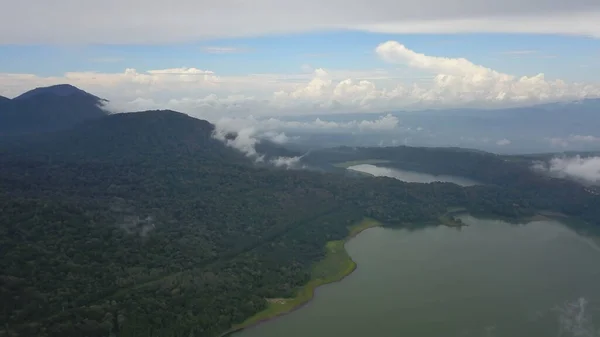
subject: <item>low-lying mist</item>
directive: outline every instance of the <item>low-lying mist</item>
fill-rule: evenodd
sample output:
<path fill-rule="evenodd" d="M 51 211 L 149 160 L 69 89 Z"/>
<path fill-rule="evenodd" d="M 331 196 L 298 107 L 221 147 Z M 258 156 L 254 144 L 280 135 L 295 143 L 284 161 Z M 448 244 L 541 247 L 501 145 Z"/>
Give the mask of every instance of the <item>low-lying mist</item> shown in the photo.
<path fill-rule="evenodd" d="M 580 103 L 554 104 L 508 109 L 489 110 L 477 109 L 462 109 L 368 113 L 346 113 L 269 117 L 232 117 L 222 118 L 214 123 L 222 128 L 238 131 L 248 128 L 255 129 L 257 133 L 276 142 L 297 143 L 313 147 L 358 146 L 395 146 L 400 145 L 433 147 L 446 146 L 477 149 L 489 152 L 504 154 L 520 154 L 577 151 L 592 151 L 600 149 L 600 135 L 593 126 L 598 125 L 597 108 L 600 104 L 600 100 L 591 100 Z"/>
<path fill-rule="evenodd" d="M 377 166 L 369 164 L 361 164 L 348 167 L 349 170 L 357 171 L 375 176 L 380 176 L 393 178 L 407 182 L 425 183 L 442 182 L 447 182 L 456 184 L 462 186 L 469 186 L 476 185 L 477 182 L 466 178 L 447 175 L 435 175 L 424 173 Z"/>
<path fill-rule="evenodd" d="M 226 145 L 230 147 L 238 150 L 259 163 L 266 162 L 275 166 L 291 169 L 302 168 L 300 161 L 303 156 L 267 156 L 267 154 L 257 152 L 257 145 L 262 142 L 266 141 L 276 145 L 281 145 L 286 143 L 289 139 L 284 132 L 265 131 L 261 131 L 253 127 L 243 127 L 236 129 L 239 125 L 224 123 L 216 123 L 213 135 L 214 138 L 221 141 Z"/>
<path fill-rule="evenodd" d="M 534 164 L 532 168 L 537 171 L 553 177 L 560 178 L 571 179 L 587 185 L 600 185 L 600 157 L 596 156 L 590 157 L 584 157 L 578 155 L 571 157 L 555 157 L 546 162 L 539 161 Z"/>

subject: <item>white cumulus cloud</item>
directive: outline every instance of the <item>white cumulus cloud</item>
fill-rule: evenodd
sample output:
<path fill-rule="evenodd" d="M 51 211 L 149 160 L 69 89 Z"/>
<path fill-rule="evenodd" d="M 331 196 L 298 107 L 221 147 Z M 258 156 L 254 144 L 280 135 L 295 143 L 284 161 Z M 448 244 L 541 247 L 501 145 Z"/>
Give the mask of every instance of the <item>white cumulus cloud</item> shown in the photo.
<path fill-rule="evenodd" d="M 568 84 L 561 80 L 548 81 L 542 73 L 531 76 L 516 76 L 502 73 L 480 65 L 475 64 L 464 58 L 450 58 L 424 55 L 411 50 L 396 41 L 389 41 L 379 45 L 376 49 L 377 54 L 383 59 L 389 62 L 408 65 L 408 66 L 425 70 L 435 74 L 432 86 L 426 90 L 420 93 L 422 99 L 443 102 L 462 102 L 466 103 L 481 100 L 492 102 L 538 102 L 550 100 L 559 100 L 571 98 L 581 98 L 590 95 L 599 95 L 598 86 L 575 83 Z"/>
<path fill-rule="evenodd" d="M 570 83 L 559 79 L 550 80 L 540 73 L 520 76 L 502 73 L 466 59 L 426 55 L 412 50 L 397 41 L 387 41 L 375 48 L 376 55 L 393 66 L 400 65 L 430 74 L 426 79 L 408 81 L 400 76 L 396 68 L 358 71 L 350 71 L 316 68 L 310 73 L 286 74 L 253 74 L 233 76 L 226 76 L 198 67 L 178 67 L 141 71 L 131 68 L 119 73 L 85 72 L 68 72 L 62 76 L 46 77 L 29 74 L 14 74 L 0 73 L 0 95 L 12 97 L 34 87 L 63 83 L 69 83 L 111 101 L 110 108 L 115 111 L 126 111 L 165 108 L 181 111 L 199 117 L 214 120 L 224 117 L 256 115 L 269 116 L 331 112 L 379 112 L 407 108 L 412 109 L 458 107 L 500 107 L 600 97 L 600 83 Z M 383 120 L 366 122 L 358 125 L 328 124 L 324 121 L 315 120 L 313 124 L 329 128 L 334 126 L 354 128 L 379 129 L 394 128 L 399 122 L 392 116 L 387 116 Z"/>

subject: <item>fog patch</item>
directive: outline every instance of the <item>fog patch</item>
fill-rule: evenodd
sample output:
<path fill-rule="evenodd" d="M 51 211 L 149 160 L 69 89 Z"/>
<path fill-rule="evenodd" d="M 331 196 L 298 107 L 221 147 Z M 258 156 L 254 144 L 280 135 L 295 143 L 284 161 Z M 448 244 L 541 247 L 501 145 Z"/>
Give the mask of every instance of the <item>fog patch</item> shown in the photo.
<path fill-rule="evenodd" d="M 532 169 L 536 171 L 556 178 L 571 179 L 585 184 L 594 185 L 600 185 L 600 157 L 582 157 L 578 155 L 574 157 L 557 157 L 553 158 L 548 162 L 537 162 L 533 164 Z"/>
<path fill-rule="evenodd" d="M 294 168 L 300 168 L 304 167 L 300 164 L 301 158 L 304 156 L 298 156 L 294 157 L 275 157 L 277 158 L 271 160 L 270 162 L 277 167 Z"/>
<path fill-rule="evenodd" d="M 496 145 L 501 146 L 506 146 L 511 144 L 511 141 L 505 138 L 505 139 L 498 140 L 496 143 Z"/>
<path fill-rule="evenodd" d="M 593 324 L 591 315 L 588 309 L 588 300 L 582 297 L 572 302 L 567 302 L 562 305 L 554 308 L 558 315 L 559 330 L 558 335 L 559 336 L 597 337 L 600 333 Z"/>
<path fill-rule="evenodd" d="M 282 131 L 299 131 L 320 133 L 343 132 L 380 132 L 385 131 L 390 132 L 399 131 L 401 124 L 399 118 L 391 114 L 381 115 L 376 114 L 367 119 L 355 119 L 343 121 L 338 121 L 323 117 L 314 117 L 314 119 L 304 121 L 298 120 L 282 119 L 273 117 L 267 118 L 257 118 L 251 115 L 246 117 L 231 118 L 227 117 L 219 119 L 215 124 L 219 129 L 234 130 L 240 130 L 246 128 L 252 128 L 266 133 L 263 134 L 268 137 Z"/>
<path fill-rule="evenodd" d="M 265 154 L 258 153 L 256 149 L 256 145 L 265 139 L 279 145 L 289 142 L 289 137 L 283 132 L 277 132 L 272 130 L 266 131 L 262 131 L 252 126 L 233 120 L 223 120 L 223 122 L 215 124 L 215 129 L 212 136 L 216 139 L 223 142 L 224 144 L 241 152 L 258 163 L 266 162 L 277 167 L 292 168 L 304 168 L 300 163 L 302 156 L 288 157 L 280 156 L 265 160 Z"/>
<path fill-rule="evenodd" d="M 149 216 L 142 218 L 136 215 L 125 215 L 123 221 L 119 226 L 121 229 L 125 230 L 126 233 L 134 235 L 138 235 L 143 238 L 156 228 L 155 222 L 153 217 Z"/>
<path fill-rule="evenodd" d="M 476 185 L 477 182 L 466 178 L 447 175 L 435 175 L 413 171 L 409 171 L 377 166 L 368 164 L 361 164 L 348 167 L 349 170 L 351 170 L 369 174 L 375 176 L 381 176 L 393 178 L 407 182 L 422 183 L 445 182 L 453 183 L 462 186 L 469 186 Z"/>
<path fill-rule="evenodd" d="M 269 132 L 265 132 L 262 136 L 271 141 L 277 144 L 284 144 L 288 142 L 289 138 L 284 132 L 268 131 Z"/>
<path fill-rule="evenodd" d="M 256 136 L 256 129 L 251 127 L 242 129 L 235 131 L 225 128 L 221 128 L 217 125 L 213 133 L 213 137 L 218 140 L 223 142 L 227 146 L 234 148 L 243 153 L 248 157 L 253 158 L 258 162 L 263 161 L 264 157 L 258 154 L 255 147 L 259 140 Z"/>

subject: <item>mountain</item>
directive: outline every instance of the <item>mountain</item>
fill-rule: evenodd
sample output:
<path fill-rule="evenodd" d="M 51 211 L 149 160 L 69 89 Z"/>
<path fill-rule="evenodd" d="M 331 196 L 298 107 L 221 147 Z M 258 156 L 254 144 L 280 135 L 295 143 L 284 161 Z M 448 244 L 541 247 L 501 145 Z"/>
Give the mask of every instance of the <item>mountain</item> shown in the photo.
<path fill-rule="evenodd" d="M 492 174 L 510 166 L 498 156 L 455 149 L 448 150 L 415 148 L 362 149 L 344 148 L 305 157 L 316 162 L 378 158 L 395 160 L 394 164 L 443 169 L 447 167 L 455 172 L 497 175 L 504 181 L 465 188 L 449 183 L 415 184 L 388 178 L 347 178 L 342 174 L 258 167 L 253 160 L 212 137 L 215 125 L 174 111 L 159 110 L 103 116 L 87 120 L 67 129 L 0 140 L 0 322 L 0 336 L 70 337 L 75 336 L 181 336 L 216 337 L 268 307 L 268 298 L 293 298 L 302 286 L 319 277 L 313 266 L 327 255 L 327 242 L 345 239 L 349 227 L 367 217 L 378 220 L 385 226 L 406 227 L 410 224 L 435 225 L 450 207 L 462 207 L 470 212 L 514 218 L 532 215 L 538 209 L 561 211 L 571 215 L 587 215 L 584 220 L 600 218 L 598 198 L 570 181 L 558 186 L 543 179 L 524 184 L 510 180 L 529 179 L 530 175 L 516 172 L 514 178 Z M 295 153 L 267 141 L 256 148 L 276 156 L 289 156 Z"/>
<path fill-rule="evenodd" d="M 0 112 L 10 113 L 12 111 L 13 107 L 13 103 L 11 99 L 1 96 L 0 97 Z M 0 127 L 1 129 L 1 125 Z"/>
<path fill-rule="evenodd" d="M 96 119 L 85 121 L 73 128 L 53 132 L 6 137 L 0 144 L 0 149 L 6 149 L 5 155 L 14 158 L 25 156 L 30 159 L 34 157 L 44 160 L 58 160 L 72 162 L 83 160 L 90 162 L 141 162 L 146 160 L 171 162 L 192 156 L 196 160 L 202 160 L 205 165 L 211 162 L 245 165 L 273 166 L 271 161 L 279 157 L 294 157 L 303 155 L 268 140 L 262 140 L 256 144 L 256 151 L 264 159 L 258 163 L 213 137 L 215 126 L 207 121 L 197 119 L 185 114 L 169 110 L 153 110 L 148 111 L 114 114 Z M 237 135 L 233 132 L 227 138 L 234 139 Z"/>
<path fill-rule="evenodd" d="M 446 206 L 437 200 L 432 187 L 407 186 L 399 182 L 347 180 L 342 175 L 326 175 L 305 171 L 278 170 L 256 167 L 253 161 L 234 149 L 212 138 L 214 125 L 173 111 L 149 111 L 112 115 L 88 121 L 67 130 L 19 137 L 24 141 L 0 143 L 0 244 L 3 253 L 0 259 L 0 316 L 4 324 L 2 332 L 12 336 L 105 336 L 118 331 L 118 337 L 143 336 L 217 336 L 267 306 L 266 298 L 294 296 L 296 289 L 309 279 L 312 265 L 324 256 L 326 241 L 344 238 L 348 233 L 347 226 L 368 215 L 392 222 L 399 217 L 429 218 L 444 211 Z M 457 186 L 448 186 L 448 192 L 459 197 L 463 194 Z M 400 198 L 389 187 L 402 188 Z M 377 198 L 366 198 L 379 189 Z M 281 154 L 287 152 L 267 143 Z"/>
<path fill-rule="evenodd" d="M 16 100 L 25 100 L 33 98 L 39 96 L 43 96 L 47 95 L 63 97 L 78 96 L 87 96 L 96 100 L 101 100 L 97 97 L 73 86 L 68 84 L 60 84 L 56 85 L 47 87 L 40 87 L 26 92 L 13 99 Z"/>
<path fill-rule="evenodd" d="M 28 142 L 23 142 L 28 148 L 27 155 L 31 156 L 35 154 L 41 156 L 51 153 L 53 157 L 68 161 L 84 160 L 102 162 L 110 162 L 116 160 L 122 160 L 133 162 L 150 158 L 160 158 L 172 160 L 185 154 L 206 160 L 210 159 L 236 162 L 242 157 L 240 153 L 224 146 L 221 142 L 212 137 L 214 126 L 206 121 L 193 118 L 185 114 L 168 110 L 156 110 L 139 112 L 116 114 L 82 122 L 74 128 L 28 137 Z"/>
<path fill-rule="evenodd" d="M 70 85 L 63 84 L 47 87 L 33 89 L 13 99 L 0 98 L 0 135 L 7 135 L 54 131 L 68 128 L 87 120 L 98 118 L 109 114 L 102 107 L 107 101 L 86 92 Z"/>

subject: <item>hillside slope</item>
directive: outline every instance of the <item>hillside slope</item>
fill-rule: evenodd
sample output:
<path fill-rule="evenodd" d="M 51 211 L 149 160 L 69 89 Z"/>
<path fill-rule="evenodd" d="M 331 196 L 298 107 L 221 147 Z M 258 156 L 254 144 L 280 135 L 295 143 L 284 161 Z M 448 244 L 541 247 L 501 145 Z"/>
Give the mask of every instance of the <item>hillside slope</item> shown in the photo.
<path fill-rule="evenodd" d="M 214 336 L 265 307 L 265 298 L 290 296 L 309 276 L 310 266 L 324 255 L 325 242 L 346 236 L 347 226 L 368 214 L 391 222 L 432 220 L 448 206 L 433 194 L 439 188 L 391 184 L 381 181 L 348 183 L 343 177 L 300 171 L 275 170 L 255 167 L 253 161 L 211 137 L 213 125 L 173 111 L 151 111 L 110 116 L 87 122 L 74 129 L 34 136 L 27 141 L 0 144 L 0 210 L 0 242 L 3 252 L 0 262 L 0 301 L 10 334 L 20 336 L 106 336 L 109 331 L 118 329 L 121 336 L 148 336 L 148 331 L 194 331 L 201 336 Z M 455 203 L 462 193 L 456 186 L 445 186 L 449 204 Z M 400 212 L 385 210 L 388 204 Z"/>

